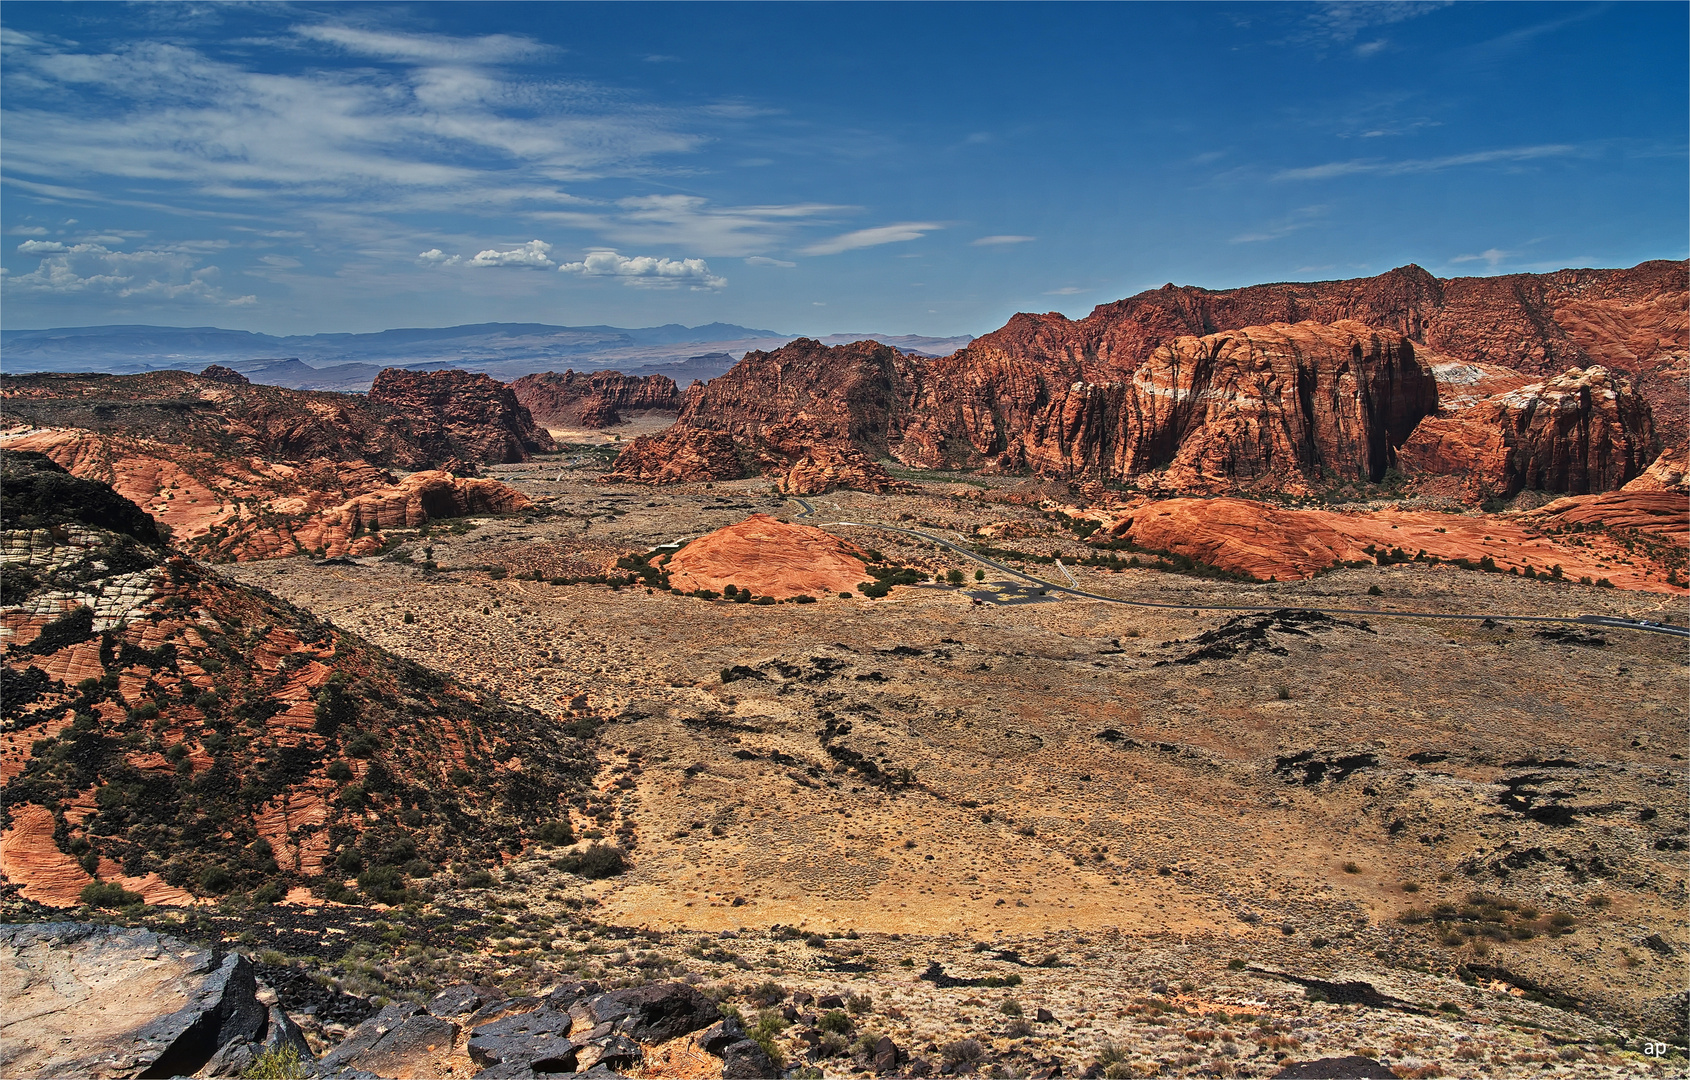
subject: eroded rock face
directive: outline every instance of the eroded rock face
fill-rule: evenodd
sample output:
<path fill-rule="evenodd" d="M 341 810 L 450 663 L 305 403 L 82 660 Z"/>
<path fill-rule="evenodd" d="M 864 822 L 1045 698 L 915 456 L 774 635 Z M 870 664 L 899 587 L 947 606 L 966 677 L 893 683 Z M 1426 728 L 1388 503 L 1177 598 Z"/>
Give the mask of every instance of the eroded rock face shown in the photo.
<path fill-rule="evenodd" d="M 272 1024 L 272 1010 L 260 1002 L 251 964 L 239 954 L 213 954 L 151 931 L 69 923 L 0 926 L 0 994 L 7 1003 L 0 1071 L 15 1077 L 108 1077 L 193 1075 L 219 1057 L 224 1064 L 273 1042 L 286 1041 L 307 1061 L 310 1055 L 296 1029 L 284 1019 Z M 231 1075 L 213 1067 L 213 1075 Z"/>
<path fill-rule="evenodd" d="M 1629 380 L 1599 365 L 1585 370 L 1572 369 L 1551 378 L 1515 387 L 1423 420 L 1401 451 L 1405 466 L 1416 472 L 1463 475 L 1469 497 L 1512 496 L 1523 489 L 1583 494 L 1617 489 L 1641 474 L 1654 455 L 1655 427 L 1651 409 Z"/>
<path fill-rule="evenodd" d="M 524 376 L 511 384 L 511 391 L 538 423 L 558 427 L 601 429 L 617 425 L 626 414 L 652 412 L 679 413 L 682 395 L 673 380 L 661 374 L 642 377 L 627 376 L 615 371 L 577 372 L 569 370 L 562 373 L 548 372 Z"/>
<path fill-rule="evenodd" d="M 602 482 L 657 484 L 737 479 L 745 475 L 745 468 L 733 438 L 724 432 L 697 429 L 678 424 L 661 434 L 636 438 L 620 452 L 611 471 L 600 478 Z"/>
<path fill-rule="evenodd" d="M 528 453 L 551 448 L 549 436 L 538 430 L 507 387 L 486 376 L 456 371 L 425 373 L 390 371 L 382 373 L 370 395 L 293 390 L 177 371 L 160 371 L 128 376 L 38 374 L 0 377 L 0 396 L 10 422 L 44 428 L 80 429 L 102 435 L 151 441 L 220 458 L 251 455 L 265 460 L 362 462 L 381 468 L 420 469 L 526 460 Z"/>
<path fill-rule="evenodd" d="M 819 443 L 800 447 L 795 460 L 781 472 L 777 472 L 779 488 L 783 493 L 797 495 L 819 494 L 838 489 L 845 489 L 878 493 L 893 490 L 899 486 L 882 465 L 854 447 Z"/>
<path fill-rule="evenodd" d="M 519 491 L 497 481 L 456 477 L 444 471 L 424 470 L 397 482 L 391 474 L 363 462 L 317 461 L 285 463 L 244 456 L 224 456 L 143 440 L 77 430 L 36 431 L 6 441 L 7 451 L 38 452 L 78 477 L 111 481 L 121 504 L 143 506 L 171 530 L 172 539 L 180 549 L 210 561 L 245 560 L 317 553 L 327 557 L 366 555 L 380 550 L 386 542 L 382 528 L 419 526 L 431 520 L 477 514 L 518 512 L 531 504 Z"/>
<path fill-rule="evenodd" d="M 783 522 L 764 514 L 754 514 L 744 521 L 693 540 L 666 561 L 672 587 L 688 592 L 704 589 L 722 591 L 728 584 L 779 600 L 801 594 L 817 595 L 850 590 L 867 578 L 867 553 L 821 529 Z"/>
<path fill-rule="evenodd" d="M 511 388 L 485 374 L 453 370 L 421 372 L 389 368 L 377 374 L 367 398 L 411 420 L 412 433 L 435 461 L 446 462 L 456 458 L 467 462 L 508 463 L 527 461 L 532 453 L 556 449 L 549 435 L 535 424 L 528 410 L 521 405 Z"/>
<path fill-rule="evenodd" d="M 1381 478 L 1395 462 L 1395 452 L 1422 417 L 1436 408 L 1436 383 L 1406 337 L 1353 322 L 1278 324 L 1173 340 L 1130 369 L 1114 362 L 1125 351 L 1091 335 L 1092 328 L 1051 317 L 1016 316 L 1007 327 L 930 366 L 919 407 L 897 455 L 906 462 L 932 467 L 983 466 L 1060 476 L 1135 477 L 1165 469 L 1148 482 L 1161 491 L 1206 491 L 1250 487 L 1297 490 L 1317 481 Z"/>

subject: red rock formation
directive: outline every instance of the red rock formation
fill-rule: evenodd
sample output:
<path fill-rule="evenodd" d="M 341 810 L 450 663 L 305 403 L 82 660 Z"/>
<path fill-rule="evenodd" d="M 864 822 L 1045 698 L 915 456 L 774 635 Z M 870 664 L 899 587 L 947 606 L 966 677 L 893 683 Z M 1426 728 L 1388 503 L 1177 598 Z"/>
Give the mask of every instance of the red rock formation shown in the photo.
<path fill-rule="evenodd" d="M 827 595 L 851 590 L 867 579 L 868 554 L 850 543 L 818 528 L 783 522 L 767 515 L 756 513 L 745 520 L 693 540 L 667 559 L 666 566 L 672 587 L 690 592 L 700 589 L 722 590 L 729 584 L 780 600 L 800 594 Z"/>
<path fill-rule="evenodd" d="M 910 463 L 933 467 L 982 464 L 1058 476 L 1138 477 L 1140 485 L 1166 491 L 1208 491 L 1252 487 L 1299 490 L 1312 481 L 1379 479 L 1395 461 L 1395 451 L 1422 417 L 1436 408 L 1436 384 L 1406 337 L 1354 323 L 1253 326 L 1223 334 L 1177 338 L 1131 368 L 1112 365 L 1099 342 L 1077 336 L 1064 339 L 1056 322 L 1018 315 L 1006 329 L 930 366 L 926 387 L 897 456 Z"/>
<path fill-rule="evenodd" d="M 389 368 L 377 374 L 368 395 L 369 400 L 392 410 L 396 415 L 409 418 L 409 431 L 435 460 L 444 462 L 456 457 L 470 462 L 505 463 L 527 461 L 532 453 L 556 449 L 548 433 L 540 429 L 509 387 L 487 375 L 452 369 L 428 372 Z"/>
<path fill-rule="evenodd" d="M 525 495 L 498 481 L 456 478 L 442 471 L 421 471 L 396 482 L 392 476 L 368 464 L 318 461 L 293 465 L 242 456 L 222 456 L 139 440 L 74 431 L 37 431 L 3 441 L 7 449 L 42 452 L 74 475 L 111 483 L 118 494 L 148 509 L 157 521 L 170 527 L 176 545 L 204 559 L 241 561 L 316 552 L 329 556 L 368 554 L 384 546 L 381 528 L 418 526 L 431 520 L 477 514 L 518 512 L 531 504 Z"/>
<path fill-rule="evenodd" d="M 736 479 L 745 475 L 745 468 L 732 437 L 724 433 L 690 428 L 678 424 L 661 434 L 636 438 L 620 452 L 611 471 L 600 477 L 600 482 L 658 484 Z"/>
<path fill-rule="evenodd" d="M 1595 525 L 1604 529 L 1635 532 L 1690 548 L 1690 463 L 1685 450 L 1669 448 L 1642 474 L 1617 491 L 1556 500 L 1532 512 L 1530 517 L 1545 528 L 1570 528 L 1581 531 Z"/>
<path fill-rule="evenodd" d="M 786 470 L 778 473 L 777 484 L 782 492 L 795 495 L 819 494 L 838 489 L 843 489 L 881 493 L 905 486 L 894 480 L 878 462 L 852 447 L 820 443 L 802 447 Z"/>
<path fill-rule="evenodd" d="M 925 360 L 870 340 L 830 347 L 802 337 L 773 352 L 751 351 L 727 373 L 705 384 L 696 383 L 687 390 L 679 424 L 692 428 L 725 432 L 753 447 L 770 440 L 769 428 L 781 428 L 786 438 L 799 429 L 812 441 L 856 446 L 873 454 L 886 454 L 889 444 L 901 438 L 902 422 Z"/>
<path fill-rule="evenodd" d="M 1057 355 L 1062 347 L 1083 342 L 1079 352 L 1105 364 L 1131 367 L 1174 338 L 1278 322 L 1351 320 L 1394 331 L 1451 358 L 1499 365 L 1542 376 L 1597 363 L 1638 376 L 1641 391 L 1656 409 L 1659 422 L 1682 422 L 1690 338 L 1686 263 L 1654 260 L 1628 269 L 1584 269 L 1478 278 L 1437 279 L 1416 265 L 1405 266 L 1372 278 L 1304 283 L 1274 283 L 1220 291 L 1170 285 L 1096 308 L 1076 324 L 1059 315 L 1020 315 L 989 338 L 1000 351 L 1021 355 Z"/>
<path fill-rule="evenodd" d="M 1469 497 L 1478 499 L 1493 495 L 1509 498 L 1523 489 L 1579 494 L 1616 489 L 1642 472 L 1652 453 L 1656 433 L 1649 405 L 1636 392 L 1631 382 L 1598 365 L 1586 370 L 1571 369 L 1561 375 L 1509 389 L 1425 419 L 1402 448 L 1401 457 L 1408 471 L 1463 476 Z"/>
<path fill-rule="evenodd" d="M 512 392 L 538 423 L 557 427 L 603 429 L 620 423 L 625 414 L 655 412 L 678 413 L 681 407 L 680 393 L 674 381 L 662 374 L 643 377 L 625 376 L 615 370 L 578 373 L 569 370 L 561 374 L 548 372 L 524 376 L 511 384 Z"/>
<path fill-rule="evenodd" d="M 548 435 L 535 427 L 508 388 L 487 376 L 455 371 L 424 373 L 387 371 L 376 382 L 382 392 L 363 395 L 294 390 L 172 371 L 126 376 L 44 374 L 0 377 L 0 399 L 10 422 L 45 428 L 77 428 L 105 435 L 144 439 L 221 456 L 250 455 L 273 461 L 361 461 L 384 468 L 425 469 L 453 463 L 482 464 L 524 460 L 532 452 L 553 448 Z"/>
<path fill-rule="evenodd" d="M 1529 567 L 1541 572 L 1559 564 L 1566 578 L 1609 578 L 1619 588 L 1661 592 L 1684 591 L 1664 581 L 1675 562 L 1631 554 L 1619 543 L 1603 538 L 1553 532 L 1554 507 L 1616 500 L 1621 492 L 1553 503 L 1532 515 L 1459 515 L 1425 511 L 1385 511 L 1361 513 L 1292 509 L 1236 498 L 1141 500 L 1105 518 L 1107 526 L 1101 535 L 1128 538 L 1142 547 L 1178 553 L 1221 568 L 1279 580 L 1307 577 L 1337 561 L 1369 560 L 1368 545 L 1380 549 L 1402 548 L 1409 556 L 1421 551 L 1448 560 L 1466 558 L 1475 562 L 1488 556 L 1504 571 Z M 1677 521 L 1685 521 L 1686 499 L 1678 495 Z M 1596 511 L 1612 514 L 1615 507 L 1606 504 Z"/>
<path fill-rule="evenodd" d="M 152 543 L 82 524 L 76 512 L 110 493 L 9 451 L 0 455 L 8 495 L 47 519 L 0 534 L 9 564 L 21 563 L 40 577 L 4 598 L 7 727 L 4 738 L 8 823 L 0 842 L 0 872 L 27 897 L 68 907 L 95 873 L 160 903 L 295 884 L 323 870 L 334 853 L 376 830 L 365 850 L 404 841 L 433 866 L 498 860 L 502 836 L 518 840 L 560 813 L 560 800 L 590 776 L 589 754 L 537 714 L 470 690 Z M 449 803 L 423 801 L 401 819 L 400 794 L 412 791 L 450 792 Z M 412 486 L 420 500 L 463 484 L 435 473 Z M 40 612 L 69 611 L 69 622 L 43 623 Z M 67 774 L 56 763 L 74 751 L 77 768 Z M 472 769 L 475 784 L 451 777 L 456 768 Z"/>

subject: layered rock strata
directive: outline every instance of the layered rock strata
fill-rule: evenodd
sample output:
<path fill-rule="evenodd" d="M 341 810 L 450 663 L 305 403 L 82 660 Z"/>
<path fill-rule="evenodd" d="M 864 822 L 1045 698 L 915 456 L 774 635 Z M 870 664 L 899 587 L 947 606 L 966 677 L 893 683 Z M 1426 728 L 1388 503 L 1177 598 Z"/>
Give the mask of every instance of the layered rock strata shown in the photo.
<path fill-rule="evenodd" d="M 537 425 L 509 387 L 485 374 L 453 370 L 421 372 L 390 368 L 377 374 L 367 399 L 407 419 L 409 431 L 432 460 L 445 463 L 456 459 L 476 463 L 511 463 L 528 460 L 532 453 L 556 449 L 548 433 Z"/>
<path fill-rule="evenodd" d="M 1523 489 L 1583 494 L 1617 489 L 1642 473 L 1654 455 L 1656 436 L 1652 412 L 1631 381 L 1602 366 L 1570 370 L 1548 379 L 1519 385 L 1424 419 L 1401 450 L 1402 460 L 1410 471 L 1463 477 L 1469 498 L 1511 497 Z"/>
<path fill-rule="evenodd" d="M 614 426 L 630 414 L 659 412 L 678 414 L 682 404 L 680 392 L 673 380 L 661 374 L 640 377 L 623 375 L 615 371 L 577 372 L 569 370 L 562 373 L 548 372 L 524 376 L 511 384 L 513 394 L 539 424 L 569 428 L 602 429 Z"/>
<path fill-rule="evenodd" d="M 779 600 L 802 594 L 825 595 L 851 590 L 868 578 L 868 554 L 852 544 L 818 528 L 783 522 L 764 514 L 754 514 L 745 520 L 691 541 L 664 562 L 672 587 L 688 592 L 704 589 L 720 592 L 730 585 Z"/>

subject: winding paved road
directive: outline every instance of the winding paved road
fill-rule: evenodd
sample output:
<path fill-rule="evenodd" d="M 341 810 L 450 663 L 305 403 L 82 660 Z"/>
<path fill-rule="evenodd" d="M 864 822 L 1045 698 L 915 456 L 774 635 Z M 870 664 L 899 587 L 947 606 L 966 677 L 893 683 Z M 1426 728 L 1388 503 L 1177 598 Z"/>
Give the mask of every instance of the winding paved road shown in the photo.
<path fill-rule="evenodd" d="M 1289 605 L 1267 607 L 1201 604 L 1195 605 L 1125 599 L 1096 593 L 1039 579 L 937 536 L 916 530 L 876 523 L 835 521 L 821 527 L 842 526 L 864 527 L 902 534 L 944 547 L 964 557 L 1050 591 L 1102 602 L 1139 607 L 1173 610 L 1259 613 L 1280 610 Z M 1297 605 L 1301 610 L 1314 610 L 1325 614 L 1364 616 L 1375 618 L 1402 618 L 1477 621 L 1488 619 L 1521 623 L 1562 624 L 1568 623 L 1662 634 L 1690 639 L 1690 629 L 1642 620 L 1630 620 L 1612 616 L 1584 614 L 1573 616 L 1539 616 L 1486 613 L 1444 613 L 1366 609 L 1314 608 Z M 807 500 L 794 498 L 805 510 L 795 517 L 808 517 L 814 513 L 814 508 Z"/>

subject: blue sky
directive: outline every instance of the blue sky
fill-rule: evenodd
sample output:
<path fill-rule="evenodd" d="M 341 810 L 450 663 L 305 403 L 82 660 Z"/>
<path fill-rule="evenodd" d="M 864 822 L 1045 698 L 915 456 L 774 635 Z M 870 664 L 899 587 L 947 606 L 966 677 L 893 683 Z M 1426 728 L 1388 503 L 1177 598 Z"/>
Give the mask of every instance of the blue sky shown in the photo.
<path fill-rule="evenodd" d="M 1072 313 L 1169 281 L 1213 287 L 1365 275 L 1414 261 L 1443 276 L 1629 264 L 1688 254 L 1687 4 L 1386 4 L 1010 5 L 5 4 L 3 15 L 3 318 L 9 328 L 136 322 L 302 333 L 497 321 L 632 325 L 720 320 L 789 332 L 982 333 L 1023 309 Z"/>

